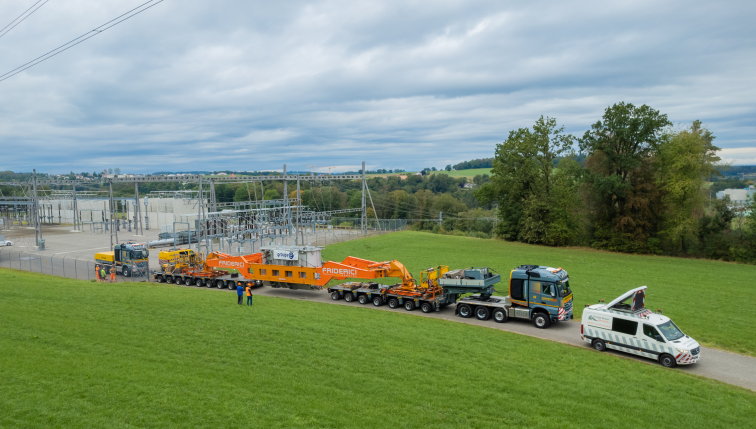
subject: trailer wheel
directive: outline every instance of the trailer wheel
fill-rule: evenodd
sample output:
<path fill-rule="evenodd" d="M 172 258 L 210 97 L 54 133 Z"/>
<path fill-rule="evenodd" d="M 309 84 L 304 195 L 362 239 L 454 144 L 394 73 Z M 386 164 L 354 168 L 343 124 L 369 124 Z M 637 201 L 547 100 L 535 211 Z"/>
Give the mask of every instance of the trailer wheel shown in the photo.
<path fill-rule="evenodd" d="M 674 357 L 668 354 L 662 354 L 659 359 L 660 364 L 665 367 L 670 368 L 674 368 L 676 365 L 676 361 Z"/>
<path fill-rule="evenodd" d="M 358 302 L 363 305 L 368 303 L 368 298 L 366 295 L 362 294 L 361 293 L 358 297 Z"/>
<path fill-rule="evenodd" d="M 372 301 L 374 306 L 380 306 L 383 304 L 383 300 L 382 297 L 379 296 L 375 296 Z"/>
<path fill-rule="evenodd" d="M 476 318 L 483 321 L 488 320 L 490 317 L 490 310 L 486 307 L 482 306 L 478 306 L 475 311 Z"/>
<path fill-rule="evenodd" d="M 339 292 L 337 291 L 335 291 L 331 293 L 331 296 L 332 300 L 339 300 L 340 298 Z"/>
<path fill-rule="evenodd" d="M 164 283 L 165 281 L 165 280 L 162 275 L 158 275 L 154 277 L 157 282 Z"/>
<path fill-rule="evenodd" d="M 391 297 L 388 301 L 388 307 L 394 309 L 399 307 L 399 303 L 398 299 Z"/>
<path fill-rule="evenodd" d="M 503 323 L 507 322 L 508 318 L 508 316 L 506 310 L 504 309 L 499 308 L 494 311 L 493 314 L 494 321 L 498 323 Z"/>
<path fill-rule="evenodd" d="M 217 286 L 219 288 L 223 288 L 224 286 L 228 289 L 231 290 L 235 290 L 236 288 L 236 286 L 234 282 L 233 281 L 225 282 L 223 280 L 219 280 L 219 282 Z"/>
<path fill-rule="evenodd" d="M 420 307 L 423 313 L 430 313 L 432 310 L 433 312 L 433 307 L 431 303 L 427 302 L 423 302 Z"/>
<path fill-rule="evenodd" d="M 604 341 L 600 339 L 594 339 L 592 343 L 592 347 L 596 350 L 600 352 L 602 352 L 606 351 L 607 347 Z"/>
<path fill-rule="evenodd" d="M 199 278 L 196 278 L 194 284 L 198 287 L 202 287 L 203 285 L 203 279 Z"/>
<path fill-rule="evenodd" d="M 404 303 L 404 307 L 406 311 L 412 311 L 415 309 L 415 305 L 414 301 L 410 300 L 405 300 Z"/>
<path fill-rule="evenodd" d="M 354 295 L 350 292 L 346 292 L 344 295 L 344 300 L 347 302 L 352 302 L 354 299 Z"/>
<path fill-rule="evenodd" d="M 533 317 L 533 323 L 537 328 L 541 329 L 545 329 L 549 327 L 550 323 L 550 319 L 548 315 L 544 313 L 540 312 L 536 313 Z"/>
<path fill-rule="evenodd" d="M 169 284 L 173 283 L 173 280 L 171 276 L 165 276 L 164 281 L 165 282 Z"/>
<path fill-rule="evenodd" d="M 465 304 L 461 304 L 458 310 L 459 315 L 464 318 L 470 318 L 473 314 L 472 310 L 469 305 Z"/>

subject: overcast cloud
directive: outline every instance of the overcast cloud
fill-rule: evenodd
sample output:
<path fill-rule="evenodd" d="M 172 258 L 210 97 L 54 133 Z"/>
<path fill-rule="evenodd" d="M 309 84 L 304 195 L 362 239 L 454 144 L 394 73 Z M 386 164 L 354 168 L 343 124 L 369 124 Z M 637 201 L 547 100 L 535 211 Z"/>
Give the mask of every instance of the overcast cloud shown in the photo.
<path fill-rule="evenodd" d="M 439 167 L 474 158 L 489 157 L 513 128 L 531 126 L 540 115 L 555 117 L 570 132 L 580 137 L 610 104 L 622 101 L 648 105 L 667 114 L 672 122 L 684 124 L 699 119 L 716 135 L 724 160 L 738 164 L 756 164 L 756 61 L 755 2 L 639 1 L 608 2 L 374 1 L 275 2 L 166 0 L 146 12 L 0 84 L 0 170 L 66 172 L 120 167 L 124 171 L 143 173 L 171 170 L 274 169 L 307 170 L 310 165 L 357 169 L 363 159 L 371 169 Z M 0 40 L 0 74 L 11 70 L 146 1 L 51 0 Z M 36 1 L 16 0 L 0 3 L 0 28 L 6 25 Z"/>

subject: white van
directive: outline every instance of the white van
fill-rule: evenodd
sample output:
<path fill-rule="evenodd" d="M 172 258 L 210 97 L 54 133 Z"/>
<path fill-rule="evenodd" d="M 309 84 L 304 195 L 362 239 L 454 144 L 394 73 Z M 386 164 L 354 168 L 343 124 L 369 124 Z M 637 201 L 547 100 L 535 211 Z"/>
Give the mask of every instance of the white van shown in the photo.
<path fill-rule="evenodd" d="M 693 364 L 700 360 L 700 345 L 694 340 L 683 333 L 668 317 L 654 313 L 644 307 L 646 285 L 629 291 L 608 304 L 595 304 L 584 309 L 581 324 L 581 338 L 592 345 L 594 349 L 603 352 L 608 348 L 657 360 L 664 367 L 674 367 L 678 364 Z"/>

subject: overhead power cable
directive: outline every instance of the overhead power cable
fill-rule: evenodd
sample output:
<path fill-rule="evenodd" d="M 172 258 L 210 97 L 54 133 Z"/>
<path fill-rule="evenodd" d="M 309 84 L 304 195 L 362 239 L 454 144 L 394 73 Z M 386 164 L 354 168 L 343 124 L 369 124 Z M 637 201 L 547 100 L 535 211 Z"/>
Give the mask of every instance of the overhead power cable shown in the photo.
<path fill-rule="evenodd" d="M 42 6 L 50 0 L 46 0 L 34 10 L 27 14 L 27 13 L 43 0 L 39 0 L 35 3 L 28 9 L 7 25 L 2 29 L 0 29 L 0 38 L 12 30 L 16 26 L 22 22 Z M 21 17 L 20 21 L 16 22 Z M 9 28 L 7 27 L 12 26 Z"/>
<path fill-rule="evenodd" d="M 0 82 L 8 79 L 16 75 L 67 50 L 117 25 L 157 5 L 166 0 L 149 0 L 141 5 L 78 37 L 28 62 L 4 74 L 0 75 Z"/>

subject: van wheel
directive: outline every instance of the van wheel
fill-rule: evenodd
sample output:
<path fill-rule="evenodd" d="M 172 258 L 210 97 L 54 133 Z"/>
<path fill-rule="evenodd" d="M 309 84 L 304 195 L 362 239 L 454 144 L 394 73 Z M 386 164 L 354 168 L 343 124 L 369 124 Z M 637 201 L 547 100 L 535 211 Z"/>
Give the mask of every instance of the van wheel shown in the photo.
<path fill-rule="evenodd" d="M 508 318 L 508 316 L 506 310 L 504 309 L 498 308 L 500 309 L 496 309 L 493 313 L 493 318 L 495 322 L 499 323 L 503 323 L 507 322 Z"/>
<path fill-rule="evenodd" d="M 331 293 L 331 296 L 332 300 L 338 300 L 340 299 L 339 292 L 337 291 L 335 291 Z"/>
<path fill-rule="evenodd" d="M 596 350 L 600 352 L 602 352 L 606 351 L 607 347 L 604 341 L 600 339 L 594 339 L 592 343 L 592 347 Z"/>
<path fill-rule="evenodd" d="M 358 302 L 363 305 L 367 303 L 368 302 L 368 298 L 366 295 L 362 294 L 358 296 Z"/>
<path fill-rule="evenodd" d="M 347 302 L 352 302 L 354 299 L 354 295 L 350 292 L 346 292 L 344 295 L 344 300 Z"/>
<path fill-rule="evenodd" d="M 674 357 L 668 354 L 662 354 L 659 359 L 660 364 L 665 367 L 670 368 L 674 368 L 676 365 L 676 361 Z"/>
<path fill-rule="evenodd" d="M 381 306 L 383 303 L 383 299 L 379 296 L 375 296 L 372 301 L 374 306 Z"/>
<path fill-rule="evenodd" d="M 399 303 L 398 299 L 394 298 L 390 298 L 388 301 L 388 306 L 393 309 L 397 308 L 399 307 Z"/>
<path fill-rule="evenodd" d="M 490 316 L 490 312 L 488 308 L 483 306 L 480 306 L 476 308 L 475 312 L 476 318 L 483 321 L 487 320 Z"/>
<path fill-rule="evenodd" d="M 469 305 L 465 304 L 461 304 L 458 310 L 459 315 L 463 318 L 470 318 L 473 314 L 472 310 Z"/>
<path fill-rule="evenodd" d="M 423 313 L 430 313 L 433 309 L 433 307 L 431 303 L 427 302 L 423 302 L 421 305 L 421 309 Z"/>
<path fill-rule="evenodd" d="M 548 315 L 544 313 L 536 313 L 533 318 L 533 322 L 535 326 L 536 327 L 540 329 L 545 329 L 549 327 L 550 323 L 550 319 Z"/>

